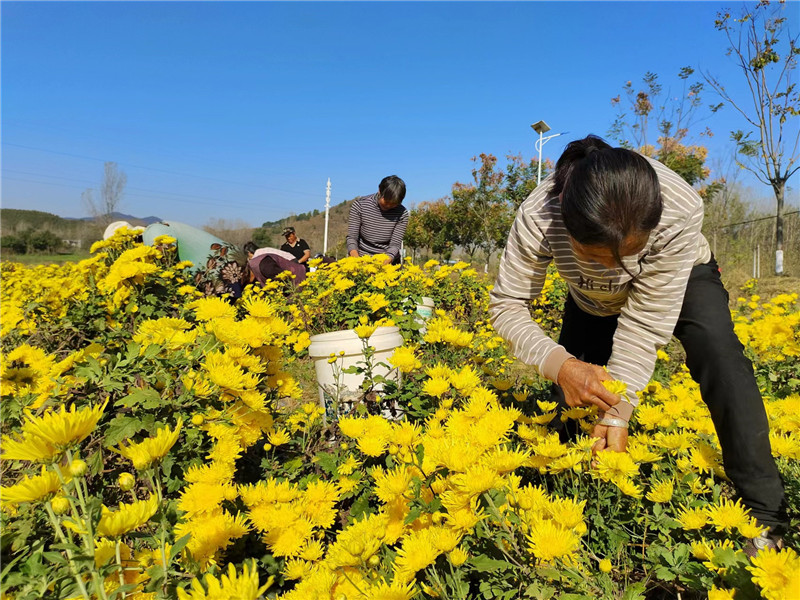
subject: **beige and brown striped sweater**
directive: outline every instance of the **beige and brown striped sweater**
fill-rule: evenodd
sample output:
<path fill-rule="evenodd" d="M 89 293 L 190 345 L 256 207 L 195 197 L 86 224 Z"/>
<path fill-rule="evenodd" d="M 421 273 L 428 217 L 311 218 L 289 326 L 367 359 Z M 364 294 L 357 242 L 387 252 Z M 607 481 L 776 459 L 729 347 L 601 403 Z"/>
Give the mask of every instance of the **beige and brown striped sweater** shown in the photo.
<path fill-rule="evenodd" d="M 636 393 L 646 386 L 654 369 L 657 349 L 669 341 L 678 318 L 689 275 L 693 266 L 710 261 L 711 251 L 701 231 L 703 216 L 703 202 L 694 189 L 677 174 L 660 163 L 650 160 L 658 175 L 663 201 L 663 210 L 660 222 L 650 235 L 646 246 L 638 255 L 624 258 L 623 262 L 630 272 L 638 275 L 634 281 L 622 268 L 608 269 L 597 263 L 583 261 L 574 256 L 560 210 L 558 197 L 551 194 L 552 176 L 548 177 L 520 206 L 510 233 L 490 302 L 491 322 L 498 333 L 511 344 L 513 352 L 522 361 L 537 368 L 544 377 L 555 381 L 562 364 L 571 356 L 564 348 L 549 338 L 532 319 L 526 302 L 539 295 L 544 282 L 547 268 L 552 260 L 567 284 L 574 300 L 583 311 L 598 316 L 620 315 L 608 367 L 609 375 L 628 384 L 628 400 L 635 405 L 638 401 Z"/>

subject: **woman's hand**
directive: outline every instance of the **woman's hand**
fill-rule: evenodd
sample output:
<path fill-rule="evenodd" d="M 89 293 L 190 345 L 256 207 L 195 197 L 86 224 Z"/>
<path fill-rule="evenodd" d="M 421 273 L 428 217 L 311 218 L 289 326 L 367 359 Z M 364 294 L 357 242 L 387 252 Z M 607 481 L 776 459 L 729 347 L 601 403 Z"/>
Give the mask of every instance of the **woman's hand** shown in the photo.
<path fill-rule="evenodd" d="M 594 428 L 592 434 L 592 438 L 598 438 L 592 447 L 592 451 L 593 455 L 604 450 L 610 450 L 618 452 L 624 452 L 627 446 L 628 430 L 626 427 L 621 427 L 609 426 L 597 424 Z"/>
<path fill-rule="evenodd" d="M 583 407 L 593 405 L 597 406 L 600 411 L 607 411 L 612 406 L 620 402 L 620 397 L 606 389 L 602 384 L 602 380 L 611 380 L 611 377 L 602 367 L 581 361 L 573 357 L 564 362 L 559 371 L 557 383 L 564 393 L 567 405 L 571 407 Z"/>
<path fill-rule="evenodd" d="M 354 249 L 355 250 L 350 250 L 349 255 L 351 257 L 359 257 L 359 255 L 358 251 Z"/>

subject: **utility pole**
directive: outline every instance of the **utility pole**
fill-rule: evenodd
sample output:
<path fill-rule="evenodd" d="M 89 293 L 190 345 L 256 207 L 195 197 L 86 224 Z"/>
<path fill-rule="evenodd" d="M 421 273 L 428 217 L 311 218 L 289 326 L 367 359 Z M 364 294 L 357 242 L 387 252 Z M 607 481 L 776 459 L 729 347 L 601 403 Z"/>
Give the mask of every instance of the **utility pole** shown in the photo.
<path fill-rule="evenodd" d="M 331 182 L 329 177 L 327 181 L 326 192 L 325 215 L 325 229 L 324 234 L 323 255 L 327 255 L 328 230 L 329 220 L 330 196 Z"/>

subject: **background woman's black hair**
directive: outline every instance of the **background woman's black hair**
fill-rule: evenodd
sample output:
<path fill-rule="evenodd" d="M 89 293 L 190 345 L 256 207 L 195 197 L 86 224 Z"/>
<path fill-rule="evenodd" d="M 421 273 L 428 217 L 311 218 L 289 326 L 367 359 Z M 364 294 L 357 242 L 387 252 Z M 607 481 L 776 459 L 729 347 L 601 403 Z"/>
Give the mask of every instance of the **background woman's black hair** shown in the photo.
<path fill-rule="evenodd" d="M 406 194 L 406 187 L 404 181 L 396 175 L 391 175 L 382 179 L 379 185 L 379 196 L 382 197 L 387 204 L 401 204 Z"/>
<path fill-rule="evenodd" d="M 659 224 L 663 206 L 657 174 L 646 158 L 631 150 L 612 147 L 598 136 L 590 135 L 585 138 L 571 142 L 558 160 L 551 192 L 561 196 L 561 210 L 565 225 L 571 237 L 582 244 L 609 247 L 618 264 L 622 265 L 620 249 L 625 237 L 646 235 Z"/>
<path fill-rule="evenodd" d="M 244 244 L 243 249 L 245 253 L 255 253 L 255 252 L 258 248 L 254 242 L 250 241 L 248 241 L 248 242 Z"/>

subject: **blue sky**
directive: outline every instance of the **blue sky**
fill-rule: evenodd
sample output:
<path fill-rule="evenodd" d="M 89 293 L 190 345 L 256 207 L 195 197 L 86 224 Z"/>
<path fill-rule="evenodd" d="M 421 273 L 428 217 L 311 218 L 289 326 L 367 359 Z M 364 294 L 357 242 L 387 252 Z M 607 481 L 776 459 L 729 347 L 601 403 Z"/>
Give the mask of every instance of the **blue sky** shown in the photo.
<path fill-rule="evenodd" d="M 677 71 L 686 64 L 716 74 L 733 90 L 741 88 L 742 78 L 725 54 L 726 39 L 712 27 L 716 11 L 741 3 L 681 2 L 2 2 L 2 207 L 43 210 L 70 217 L 86 216 L 80 192 L 99 187 L 104 161 L 116 161 L 129 178 L 121 211 L 141 217 L 152 215 L 201 226 L 217 218 L 254 225 L 324 206 L 326 179 L 331 178 L 333 204 L 375 191 L 382 176 L 396 173 L 407 181 L 409 206 L 446 196 L 456 181 L 469 181 L 473 156 L 482 153 L 535 155 L 532 123 L 544 118 L 556 132 L 569 131 L 544 145 L 544 157 L 557 158 L 567 142 L 589 133 L 606 134 L 616 114 L 610 102 L 628 79 L 638 83 L 647 71 L 657 72 L 665 86 L 678 91 Z M 717 134 L 708 141 L 711 166 L 730 155 L 729 131 L 745 125 L 731 108 L 702 122 Z M 796 33 L 799 13 L 795 2 L 787 12 Z M 756 192 L 768 198 L 771 191 L 761 185 Z M 707 91 L 706 104 L 717 100 Z"/>

